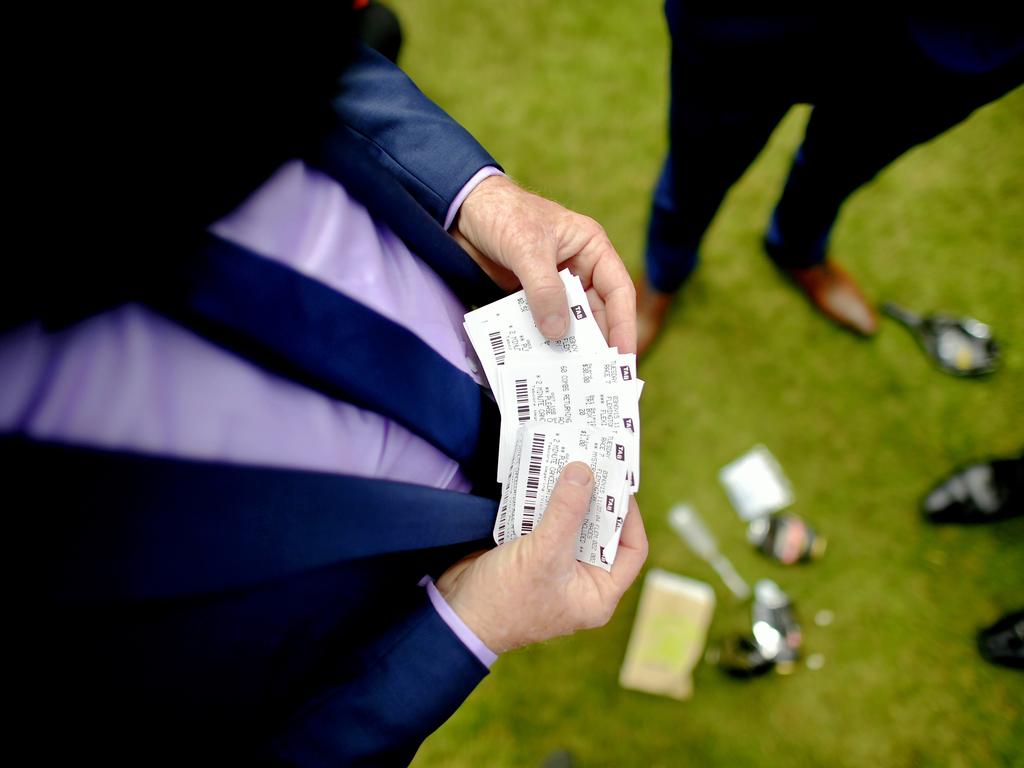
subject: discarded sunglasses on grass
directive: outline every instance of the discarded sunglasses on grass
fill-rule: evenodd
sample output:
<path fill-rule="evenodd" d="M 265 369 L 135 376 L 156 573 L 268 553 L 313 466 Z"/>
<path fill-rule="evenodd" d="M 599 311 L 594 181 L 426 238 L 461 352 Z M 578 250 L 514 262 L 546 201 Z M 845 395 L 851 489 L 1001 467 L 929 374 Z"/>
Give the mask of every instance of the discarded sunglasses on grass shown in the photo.
<path fill-rule="evenodd" d="M 748 523 L 748 539 L 755 548 L 785 565 L 817 559 L 824 554 L 826 540 L 815 532 L 803 519 L 791 513 L 782 513 L 783 509 L 792 505 L 795 500 L 793 488 L 778 461 L 765 445 L 758 445 L 720 470 L 719 479 L 739 516 Z"/>
<path fill-rule="evenodd" d="M 779 514 L 773 516 L 756 518 L 749 523 L 747 533 L 749 542 L 757 549 L 780 563 L 787 565 L 819 559 L 824 553 L 827 546 L 827 539 L 815 532 L 806 521 L 794 514 Z"/>
<path fill-rule="evenodd" d="M 752 610 L 752 636 L 740 635 L 726 641 L 718 656 L 718 666 L 731 676 L 747 678 L 763 674 L 774 668 L 779 674 L 790 674 L 795 668 L 803 638 L 799 624 L 796 620 L 791 600 L 774 581 L 763 579 L 755 583 Z"/>
<path fill-rule="evenodd" d="M 938 313 L 923 316 L 889 302 L 882 304 L 882 311 L 909 329 L 920 345 L 942 370 L 952 375 L 963 377 L 976 377 L 991 374 L 997 366 L 999 348 L 992 336 L 989 326 L 973 318 L 961 317 Z"/>

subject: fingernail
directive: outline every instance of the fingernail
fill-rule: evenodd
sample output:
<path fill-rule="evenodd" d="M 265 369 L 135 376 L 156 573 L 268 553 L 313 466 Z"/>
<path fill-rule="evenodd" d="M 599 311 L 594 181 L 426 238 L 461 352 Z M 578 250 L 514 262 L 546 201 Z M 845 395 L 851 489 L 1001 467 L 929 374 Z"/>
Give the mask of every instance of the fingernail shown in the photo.
<path fill-rule="evenodd" d="M 567 317 L 563 314 L 554 313 L 545 317 L 541 324 L 542 333 L 549 339 L 557 339 L 562 338 L 567 330 Z"/>
<path fill-rule="evenodd" d="M 563 476 L 566 482 L 580 486 L 586 486 L 590 484 L 592 480 L 592 474 L 589 467 L 585 464 L 581 462 L 573 462 L 568 465 L 565 470 Z"/>

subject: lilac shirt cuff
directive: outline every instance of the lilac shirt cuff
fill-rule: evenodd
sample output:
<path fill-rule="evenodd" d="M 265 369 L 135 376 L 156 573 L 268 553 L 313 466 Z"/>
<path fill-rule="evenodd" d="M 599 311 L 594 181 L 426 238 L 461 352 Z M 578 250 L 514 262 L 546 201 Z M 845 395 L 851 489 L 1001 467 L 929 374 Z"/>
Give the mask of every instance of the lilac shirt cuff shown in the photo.
<path fill-rule="evenodd" d="M 483 665 L 489 669 L 497 659 L 497 655 L 486 646 L 455 612 L 448 604 L 438 590 L 430 576 L 425 576 L 419 581 L 419 586 L 425 586 L 432 605 L 444 621 L 460 640 L 477 658 Z"/>
<path fill-rule="evenodd" d="M 493 166 L 486 166 L 475 173 L 470 179 L 462 188 L 449 207 L 444 224 L 446 230 L 450 228 L 462 204 L 468 196 L 478 184 L 488 177 L 498 175 L 505 175 L 501 170 Z"/>

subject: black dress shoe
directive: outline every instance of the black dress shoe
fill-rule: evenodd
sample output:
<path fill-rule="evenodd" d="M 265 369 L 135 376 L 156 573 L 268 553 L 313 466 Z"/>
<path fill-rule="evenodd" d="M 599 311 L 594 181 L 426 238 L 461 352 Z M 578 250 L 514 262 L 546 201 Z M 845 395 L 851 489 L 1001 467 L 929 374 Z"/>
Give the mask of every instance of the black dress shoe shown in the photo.
<path fill-rule="evenodd" d="M 981 655 L 988 661 L 992 663 L 1019 669 L 1024 669 L 1024 609 L 1003 617 L 991 626 L 980 631 L 978 635 L 978 645 Z"/>
<path fill-rule="evenodd" d="M 1024 514 L 1024 456 L 1018 458 L 997 460 L 969 465 L 956 471 L 934 488 L 923 500 L 922 509 L 926 518 L 932 523 L 980 523 L 996 521 Z"/>

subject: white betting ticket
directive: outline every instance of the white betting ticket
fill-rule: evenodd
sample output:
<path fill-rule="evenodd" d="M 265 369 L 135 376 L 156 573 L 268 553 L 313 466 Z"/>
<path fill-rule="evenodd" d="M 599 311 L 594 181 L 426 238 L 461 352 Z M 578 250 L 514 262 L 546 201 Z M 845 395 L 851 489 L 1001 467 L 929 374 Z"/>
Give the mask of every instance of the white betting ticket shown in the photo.
<path fill-rule="evenodd" d="M 635 493 L 639 486 L 638 439 L 640 382 L 637 377 L 635 354 L 621 355 L 610 351 L 599 355 L 568 354 L 555 359 L 546 357 L 539 360 L 532 354 L 510 354 L 498 374 L 499 406 L 502 416 L 496 481 L 504 483 L 510 470 L 518 426 L 528 421 L 604 428 L 617 434 L 617 441 L 626 463 L 630 492 Z"/>
<path fill-rule="evenodd" d="M 579 352 L 602 352 L 608 350 L 608 346 L 593 316 L 581 281 L 564 268 L 559 274 L 565 287 L 570 311 L 570 324 L 567 334 L 561 339 L 552 341 L 545 338 L 534 322 L 523 290 L 466 314 L 464 327 L 479 358 L 493 392 L 498 396 L 497 369 L 505 364 L 506 356 L 511 352 L 530 352 L 555 358 L 561 354 Z"/>
<path fill-rule="evenodd" d="M 577 559 L 608 571 L 614 561 L 629 503 L 626 462 L 618 457 L 620 445 L 614 432 L 598 428 L 549 424 L 529 421 L 520 426 L 514 447 L 511 473 L 505 485 L 493 534 L 498 545 L 532 532 L 542 519 L 552 491 L 566 464 L 580 460 L 590 466 L 595 480 L 590 505 L 577 539 Z"/>

